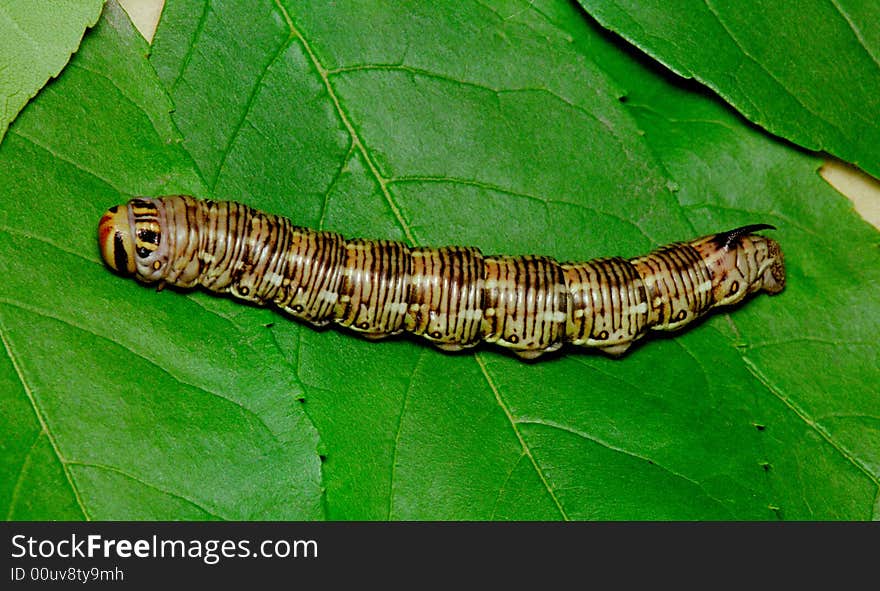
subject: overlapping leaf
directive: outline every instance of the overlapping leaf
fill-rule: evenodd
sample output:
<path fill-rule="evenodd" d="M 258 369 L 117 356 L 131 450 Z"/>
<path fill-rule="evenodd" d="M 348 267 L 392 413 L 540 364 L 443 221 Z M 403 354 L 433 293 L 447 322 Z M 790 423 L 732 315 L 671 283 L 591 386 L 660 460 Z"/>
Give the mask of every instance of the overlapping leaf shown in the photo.
<path fill-rule="evenodd" d="M 693 77 L 715 90 L 751 121 L 808 149 L 827 151 L 866 170 L 875 176 L 880 176 L 880 80 L 880 4 L 873 0 L 812 0 L 793 2 L 762 0 L 744 3 L 733 0 L 690 0 L 672 3 L 653 0 L 578 0 L 591 15 L 682 76 Z"/>
<path fill-rule="evenodd" d="M 12 2 L 0 2 L 0 139 L 1 141 L 10 123 L 26 103 L 34 96 L 50 77 L 57 76 L 77 47 L 86 28 L 94 25 L 100 14 L 103 0 L 65 0 L 48 3 Z"/>

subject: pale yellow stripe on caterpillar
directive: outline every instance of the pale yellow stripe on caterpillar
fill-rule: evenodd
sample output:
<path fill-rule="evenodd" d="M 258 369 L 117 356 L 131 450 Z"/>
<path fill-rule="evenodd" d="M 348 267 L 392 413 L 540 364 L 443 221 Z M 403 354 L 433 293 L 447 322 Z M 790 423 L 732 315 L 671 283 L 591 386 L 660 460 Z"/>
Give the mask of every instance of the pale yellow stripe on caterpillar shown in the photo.
<path fill-rule="evenodd" d="M 417 248 L 410 251 L 413 271 L 409 288 L 409 322 L 416 328 L 410 332 L 423 336 L 442 349 L 455 350 L 470 347 L 480 342 L 482 335 L 482 315 L 481 302 L 483 286 L 484 260 L 478 249 L 455 247 Z"/>
<path fill-rule="evenodd" d="M 441 295 L 439 283 L 441 279 L 434 270 L 439 264 L 442 249 L 414 248 L 410 252 L 411 266 L 411 272 L 409 290 L 407 298 L 409 303 L 405 321 L 406 330 L 418 336 L 424 336 L 429 330 L 432 313 L 439 305 Z"/>
<path fill-rule="evenodd" d="M 236 235 L 234 229 L 238 219 L 237 212 L 239 208 L 238 204 L 227 202 L 212 202 L 207 205 L 210 209 L 208 233 L 212 235 L 211 245 L 212 249 L 204 254 L 205 268 L 200 276 L 200 282 L 205 288 L 222 293 L 231 282 L 230 263 Z"/>
<path fill-rule="evenodd" d="M 329 232 L 319 232 L 314 235 L 317 243 L 321 245 L 320 250 L 321 255 L 316 265 L 318 277 L 309 293 L 310 297 L 305 302 L 305 312 L 312 323 L 322 326 L 334 320 L 335 307 L 338 301 L 340 287 L 343 279 L 343 267 L 342 262 L 346 255 L 345 242 L 340 234 Z"/>
<path fill-rule="evenodd" d="M 380 247 L 382 256 L 377 270 L 378 288 L 373 304 L 375 328 L 373 334 L 376 338 L 401 333 L 405 328 L 405 319 L 407 307 L 408 286 L 410 282 L 410 270 L 411 262 L 410 249 L 402 243 L 390 241 L 380 241 Z"/>
<path fill-rule="evenodd" d="M 515 301 L 517 297 L 515 279 L 515 264 L 512 257 L 497 257 L 492 256 L 484 258 L 484 266 L 485 272 L 483 298 L 483 319 L 481 328 L 482 340 L 491 343 L 497 343 L 509 347 L 518 343 L 518 337 L 515 333 L 515 327 L 511 328 L 507 327 L 512 312 L 515 308 Z"/>

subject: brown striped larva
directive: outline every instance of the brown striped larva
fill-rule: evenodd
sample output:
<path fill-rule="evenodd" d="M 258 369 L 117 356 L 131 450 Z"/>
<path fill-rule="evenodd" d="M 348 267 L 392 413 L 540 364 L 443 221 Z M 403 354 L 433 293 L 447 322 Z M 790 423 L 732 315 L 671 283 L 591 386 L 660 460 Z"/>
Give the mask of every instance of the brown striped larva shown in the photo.
<path fill-rule="evenodd" d="M 448 351 L 470 347 L 486 340 L 510 349 L 523 358 L 533 358 L 569 343 L 619 355 L 650 330 L 677 330 L 717 306 L 733 304 L 759 290 L 777 294 L 785 285 L 783 255 L 776 241 L 753 233 L 773 226 L 753 225 L 666 246 L 634 259 L 603 258 L 581 263 L 563 263 L 541 256 L 487 256 L 472 247 L 410 247 L 398 241 L 345 239 L 339 234 L 296 227 L 286 219 L 234 202 L 199 200 L 184 195 L 157 198 L 139 198 L 109 209 L 99 221 L 99 241 L 103 258 L 112 269 L 146 283 L 158 282 L 186 288 L 197 286 L 260 304 L 273 304 L 293 316 L 316 325 L 340 324 L 373 339 L 406 331 L 419 335 Z"/>

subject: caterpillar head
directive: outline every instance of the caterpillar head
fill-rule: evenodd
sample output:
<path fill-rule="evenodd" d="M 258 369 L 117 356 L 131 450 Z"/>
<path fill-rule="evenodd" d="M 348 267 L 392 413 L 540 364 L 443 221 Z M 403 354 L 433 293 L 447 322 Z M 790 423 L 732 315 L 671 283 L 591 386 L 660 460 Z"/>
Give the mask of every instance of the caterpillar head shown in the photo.
<path fill-rule="evenodd" d="M 98 230 L 99 244 L 102 256 L 106 264 L 119 274 L 127 276 L 133 275 L 136 270 L 134 255 L 134 247 L 127 206 L 113 206 L 106 211 L 100 220 Z"/>
<path fill-rule="evenodd" d="M 142 281 L 149 282 L 161 279 L 161 270 L 164 264 L 161 245 L 161 230 L 156 207 L 151 200 L 133 199 L 128 204 L 115 206 L 108 209 L 101 218 L 98 227 L 98 234 L 100 250 L 105 263 L 116 272 L 124 276 L 133 276 Z"/>

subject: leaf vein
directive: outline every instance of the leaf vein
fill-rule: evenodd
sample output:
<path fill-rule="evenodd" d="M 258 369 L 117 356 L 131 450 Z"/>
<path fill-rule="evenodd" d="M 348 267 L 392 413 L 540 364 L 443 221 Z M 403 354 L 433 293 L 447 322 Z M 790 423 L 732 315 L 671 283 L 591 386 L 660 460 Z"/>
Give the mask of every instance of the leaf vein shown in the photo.
<path fill-rule="evenodd" d="M 101 176 L 95 172 L 86 168 L 82 165 L 58 153 L 51 148 L 41 143 L 32 137 L 26 135 L 16 128 L 9 132 L 29 142 L 34 146 L 43 150 L 59 160 L 70 165 L 89 176 L 94 178 L 105 184 L 118 193 L 127 194 L 127 192 L 122 190 L 117 187 L 109 180 Z"/>
<path fill-rule="evenodd" d="M 606 216 L 633 227 L 643 236 L 654 243 L 658 243 L 657 239 L 648 234 L 639 224 L 620 215 L 585 205 L 581 203 L 567 201 L 560 199 L 547 198 L 508 188 L 492 183 L 458 177 L 440 176 L 396 176 L 388 179 L 388 184 L 425 183 L 442 183 L 455 184 L 474 187 L 503 194 L 526 199 L 537 202 L 543 205 L 556 204 L 572 207 L 588 212 Z"/>
<path fill-rule="evenodd" d="M 512 465 L 506 476 L 504 481 L 498 490 L 494 501 L 492 511 L 489 517 L 489 520 L 495 520 L 497 511 L 498 505 L 514 472 L 523 459 L 527 457 L 525 453 L 522 453 Z"/>
<path fill-rule="evenodd" d="M 47 53 L 44 47 L 33 38 L 28 32 L 23 29 L 15 18 L 8 12 L 3 4 L 0 4 L 0 11 L 8 22 L 13 26 L 15 30 L 19 32 L 22 38 L 29 42 L 31 46 L 39 52 L 41 58 L 45 59 Z"/>
<path fill-rule="evenodd" d="M 0 319 L 0 339 L 10 360 L 42 428 L 45 433 L 56 456 L 61 464 L 66 479 L 78 506 L 85 520 L 91 520 L 79 492 L 78 488 L 55 439 L 48 425 L 47 419 L 40 409 L 34 393 L 29 386 L 25 378 L 17 358 L 13 352 L 11 345 L 6 335 L 7 329 Z"/>
<path fill-rule="evenodd" d="M 247 414 L 257 419 L 259 423 L 270 435 L 274 441 L 278 441 L 277 436 L 257 413 L 238 402 L 219 393 L 198 385 L 190 383 L 177 376 L 170 370 L 160 365 L 145 355 L 138 352 L 129 346 L 105 335 L 100 334 L 86 326 L 73 321 L 69 318 L 62 318 L 33 306 L 7 298 L 0 297 L 0 304 L 6 304 L 43 317 L 57 321 L 92 335 L 100 339 L 113 343 L 155 367 L 182 385 L 190 387 L 220 399 L 240 408 Z"/>
<path fill-rule="evenodd" d="M 871 52 L 861 32 L 855 24 L 849 14 L 842 8 L 837 0 L 830 0 L 830 2 L 852 30 L 853 34 L 865 52 L 878 67 L 880 67 L 880 59 Z"/>
<path fill-rule="evenodd" d="M 418 243 L 409 225 L 389 190 L 386 179 L 379 171 L 377 166 L 371 157 L 362 139 L 343 108 L 334 88 L 329 78 L 328 71 L 319 60 L 308 42 L 295 25 L 284 7 L 276 0 L 276 5 L 283 15 L 293 35 L 300 41 L 314 68 L 321 78 L 336 111 L 347 130 L 353 143 L 362 155 L 370 171 L 377 182 L 382 193 L 404 234 L 412 247 Z"/>
<path fill-rule="evenodd" d="M 262 67 L 258 76 L 248 96 L 244 109 L 240 118 L 233 129 L 221 153 L 221 158 L 211 184 L 212 193 L 214 191 L 225 166 L 228 157 L 253 107 L 262 88 L 263 80 L 277 60 L 287 51 L 295 40 L 294 36 L 290 35 L 278 48 L 267 63 Z"/>
<path fill-rule="evenodd" d="M 578 112 L 597 122 L 607 129 L 618 139 L 620 139 L 609 122 L 598 117 L 591 111 L 565 98 L 556 92 L 544 87 L 497 88 L 476 82 L 452 77 L 433 71 L 406 65 L 389 63 L 390 64 L 361 64 L 341 67 L 326 71 L 328 77 L 334 75 L 345 73 L 363 71 L 376 71 L 405 72 L 412 75 L 473 88 L 491 93 L 498 97 L 503 94 L 526 93 L 536 93 L 545 94 Z"/>
<path fill-rule="evenodd" d="M 417 360 L 410 375 L 406 389 L 405 389 L 400 411 L 398 418 L 392 450 L 391 459 L 389 485 L 389 497 L 387 519 L 391 520 L 393 511 L 394 491 L 394 483 L 397 461 L 397 455 L 399 447 L 404 415 L 406 411 L 407 405 L 414 381 L 415 376 L 425 356 L 424 347 L 420 352 Z"/>
<path fill-rule="evenodd" d="M 828 345 L 837 347 L 860 346 L 876 347 L 876 342 L 858 341 L 841 341 L 808 335 L 805 335 L 800 337 L 794 338 L 771 341 L 764 341 L 756 343 L 751 343 L 746 347 L 750 350 L 767 347 L 772 347 L 800 343 L 814 343 Z"/>
<path fill-rule="evenodd" d="M 104 266 L 102 262 L 96 258 L 91 258 L 78 251 L 67 248 L 45 237 L 33 234 L 27 231 L 3 225 L 0 225 L 0 232 L 5 232 L 9 234 L 17 235 L 27 239 L 43 243 L 69 255 L 76 257 L 91 263 Z"/>
<path fill-rule="evenodd" d="M 203 7 L 197 25 L 189 44 L 180 68 L 171 86 L 171 93 L 175 90 L 182 78 L 195 51 L 196 43 L 197 39 L 201 36 L 207 17 L 210 7 L 210 0 L 204 0 Z"/>
<path fill-rule="evenodd" d="M 731 512 L 727 505 L 722 501 L 709 493 L 701 483 L 658 462 L 640 454 L 614 445 L 580 430 L 554 421 L 550 421 L 539 419 L 520 419 L 518 424 L 531 424 L 544 426 L 573 434 L 607 449 L 642 461 L 648 462 L 673 476 L 685 481 L 701 490 L 705 496 L 722 507 L 730 514 Z"/>
<path fill-rule="evenodd" d="M 349 161 L 354 151 L 355 147 L 352 141 L 341 162 L 323 194 L 322 206 L 318 224 L 318 229 L 323 229 L 326 218 L 327 211 L 330 194 L 337 184 L 342 175 L 346 169 Z"/>
<path fill-rule="evenodd" d="M 806 111 L 819 120 L 827 124 L 832 129 L 842 135 L 845 135 L 842 129 L 836 124 L 832 122 L 818 112 L 810 108 L 801 98 L 798 94 L 790 91 L 782 81 L 773 73 L 769 69 L 764 63 L 754 57 L 740 42 L 720 16 L 709 0 L 703 0 L 707 8 L 740 52 L 750 61 L 756 65 L 767 74 L 768 77 L 784 91 L 784 93 L 790 97 Z M 865 117 L 864 113 L 856 111 L 856 115 L 861 118 Z"/>
<path fill-rule="evenodd" d="M 742 356 L 743 362 L 750 373 L 772 394 L 809 427 L 813 430 L 829 445 L 854 466 L 869 478 L 876 486 L 880 487 L 880 479 L 860 460 L 856 458 L 847 450 L 836 442 L 830 434 L 820 425 L 803 409 L 796 403 L 786 396 L 761 372 L 756 363 L 746 356 Z"/>
<path fill-rule="evenodd" d="M 13 515 L 14 509 L 17 504 L 21 486 L 26 472 L 30 466 L 32 455 L 41 437 L 47 432 L 40 430 L 34 439 L 20 467 L 13 489 L 8 510 L 6 516 L 6 521 L 11 521 Z"/>
<path fill-rule="evenodd" d="M 150 122 L 152 128 L 156 135 L 164 144 L 169 139 L 158 128 L 156 123 L 143 106 L 131 97 L 110 77 L 102 73 L 86 67 L 80 64 L 80 61 L 75 61 L 69 64 L 67 68 L 74 69 L 78 69 L 87 72 L 92 75 L 107 81 L 119 94 L 123 99 L 138 109 L 142 113 L 143 113 Z"/>
<path fill-rule="evenodd" d="M 515 420 L 490 375 L 481 355 L 477 352 L 474 357 L 484 377 L 498 404 L 504 413 L 521 447 L 523 452 L 529 459 L 533 467 L 540 479 L 544 487 L 554 503 L 561 516 L 565 521 L 569 521 L 570 519 L 549 483 L 543 471 L 532 454 L 530 449 L 526 443 L 518 427 L 518 422 Z"/>
<path fill-rule="evenodd" d="M 161 488 L 160 486 L 150 483 L 132 474 L 117 467 L 95 463 L 75 461 L 69 461 L 68 466 L 78 466 L 92 468 L 107 471 L 122 476 L 159 492 L 186 502 L 190 504 L 214 518 L 219 520 L 228 521 L 228 519 L 212 512 L 196 501 L 182 494 Z"/>

